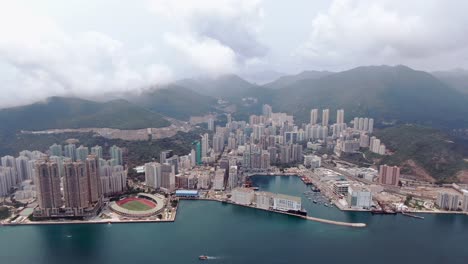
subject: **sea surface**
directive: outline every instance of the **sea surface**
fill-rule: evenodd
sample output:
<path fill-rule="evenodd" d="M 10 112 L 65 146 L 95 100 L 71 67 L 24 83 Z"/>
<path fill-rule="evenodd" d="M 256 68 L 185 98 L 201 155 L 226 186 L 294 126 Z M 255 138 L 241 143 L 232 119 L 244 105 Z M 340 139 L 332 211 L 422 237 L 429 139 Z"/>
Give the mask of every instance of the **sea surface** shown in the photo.
<path fill-rule="evenodd" d="M 303 193 L 309 189 L 295 176 L 254 176 L 253 181 L 261 190 L 303 196 L 303 205 L 311 216 L 321 217 L 336 220 L 368 223 L 368 228 L 354 228 L 331 225 L 309 221 L 290 216 L 210 201 L 181 201 L 176 222 L 168 223 L 93 225 L 25 226 L 0 227 L 0 264 L 90 264 L 123 263 L 127 264 L 152 263 L 200 263 L 197 256 L 205 254 L 211 257 L 206 263 L 337 263 L 358 264 L 367 263 L 426 263 L 468 263 L 468 216 L 456 215 L 425 215 L 424 221 L 400 215 L 383 215 L 373 216 L 368 213 L 356 213 L 342 212 L 335 208 L 313 203 Z"/>

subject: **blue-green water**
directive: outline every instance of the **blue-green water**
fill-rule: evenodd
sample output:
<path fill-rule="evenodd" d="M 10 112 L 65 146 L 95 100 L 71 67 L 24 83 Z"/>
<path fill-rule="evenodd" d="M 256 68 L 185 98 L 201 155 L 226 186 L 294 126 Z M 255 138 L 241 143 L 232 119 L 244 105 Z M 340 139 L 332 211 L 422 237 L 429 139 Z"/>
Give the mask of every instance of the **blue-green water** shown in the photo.
<path fill-rule="evenodd" d="M 176 223 L 93 225 L 31 226 L 0 227 L 0 263 L 14 264 L 18 263 L 45 264 L 70 263 L 199 263 L 198 256 L 203 253 L 217 258 L 206 261 L 210 263 L 468 263 L 468 217 L 449 215 L 426 215 L 425 221 L 401 216 L 375 216 L 365 213 L 343 213 L 334 208 L 327 208 L 303 198 L 303 202 L 310 215 L 333 219 L 367 223 L 369 227 L 361 229 L 328 225 L 258 210 L 213 202 L 199 201 L 181 201 Z M 262 190 L 300 195 L 307 189 L 297 177 L 271 177 L 254 177 L 254 181 Z"/>

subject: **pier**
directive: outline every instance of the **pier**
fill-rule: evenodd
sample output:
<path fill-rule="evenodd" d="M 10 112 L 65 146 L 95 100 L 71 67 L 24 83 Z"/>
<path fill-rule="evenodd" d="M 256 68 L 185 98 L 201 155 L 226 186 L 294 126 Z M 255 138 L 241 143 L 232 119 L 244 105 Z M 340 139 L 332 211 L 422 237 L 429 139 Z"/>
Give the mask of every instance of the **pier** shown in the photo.
<path fill-rule="evenodd" d="M 325 219 L 308 216 L 304 217 L 308 220 L 319 222 L 323 223 L 336 225 L 343 226 L 353 227 L 362 228 L 368 226 L 364 223 L 354 223 L 337 221 Z"/>
<path fill-rule="evenodd" d="M 202 198 L 198 199 L 185 199 L 188 200 L 196 200 L 209 201 L 224 202 L 228 204 L 245 207 L 270 212 L 281 214 L 288 215 L 300 218 L 307 220 L 312 221 L 328 224 L 343 226 L 359 228 L 362 228 L 367 226 L 367 224 L 363 223 L 354 223 L 337 221 L 320 218 L 308 216 L 304 216 L 281 211 L 266 209 L 255 207 L 257 206 L 239 204 L 229 201 L 214 199 L 205 198 Z"/>

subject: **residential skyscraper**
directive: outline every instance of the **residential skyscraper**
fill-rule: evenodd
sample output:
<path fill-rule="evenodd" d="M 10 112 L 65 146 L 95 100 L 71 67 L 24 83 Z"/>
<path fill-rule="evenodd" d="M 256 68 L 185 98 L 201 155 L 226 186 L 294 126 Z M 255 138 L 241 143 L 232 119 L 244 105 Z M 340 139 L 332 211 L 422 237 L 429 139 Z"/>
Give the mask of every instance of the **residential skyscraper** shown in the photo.
<path fill-rule="evenodd" d="M 312 109 L 310 113 L 310 124 L 313 125 L 317 124 L 318 116 L 318 109 Z"/>
<path fill-rule="evenodd" d="M 103 150 L 101 146 L 95 145 L 97 146 L 92 147 L 91 150 L 91 154 L 96 155 L 99 159 L 103 158 Z"/>
<path fill-rule="evenodd" d="M 356 129 L 360 130 L 364 130 L 364 118 L 360 117 L 359 119 L 358 128 Z"/>
<path fill-rule="evenodd" d="M 166 164 L 168 164 L 173 166 L 174 168 L 174 173 L 177 174 L 179 173 L 179 159 L 178 155 L 174 155 L 171 157 L 166 159 L 165 165 Z"/>
<path fill-rule="evenodd" d="M 214 118 L 209 118 L 207 124 L 208 122 L 208 130 L 213 131 L 214 131 L 215 127 L 215 125 Z"/>
<path fill-rule="evenodd" d="M 364 117 L 363 128 L 362 130 L 367 131 L 368 131 L 369 121 L 370 120 L 366 117 L 365 119 Z"/>
<path fill-rule="evenodd" d="M 1 165 L 4 167 L 10 167 L 14 168 L 16 165 L 15 157 L 7 155 L 8 156 L 3 156 L 1 159 Z"/>
<path fill-rule="evenodd" d="M 110 149 L 111 159 L 114 160 L 114 164 L 112 165 L 123 165 L 123 158 L 122 149 L 118 147 L 115 145 L 113 145 Z"/>
<path fill-rule="evenodd" d="M 223 151 L 224 147 L 224 139 L 223 135 L 215 134 L 213 136 L 213 151 L 216 153 L 221 153 Z"/>
<path fill-rule="evenodd" d="M 86 167 L 84 162 L 80 160 L 81 161 L 74 162 L 68 161 L 64 163 L 64 176 L 63 180 L 64 194 L 64 198 L 66 207 L 75 208 L 85 208 L 89 206 L 89 201 L 88 199 L 89 195 L 88 178 L 86 172 Z"/>
<path fill-rule="evenodd" d="M 205 157 L 207 157 L 209 146 L 209 136 L 206 132 L 202 137 L 201 142 L 201 154 L 202 158 Z"/>
<path fill-rule="evenodd" d="M 197 140 L 192 143 L 192 146 L 195 151 L 196 155 L 195 156 L 196 163 L 197 165 L 201 165 L 202 163 L 202 157 L 201 142 Z"/>
<path fill-rule="evenodd" d="M 89 155 L 86 159 L 86 172 L 88 180 L 88 200 L 90 204 L 94 204 L 100 201 L 102 197 L 101 191 L 99 171 L 99 160 L 97 156 L 93 155 Z"/>
<path fill-rule="evenodd" d="M 440 192 L 437 197 L 436 203 L 439 208 L 446 210 L 452 211 L 456 211 L 457 210 L 459 206 L 459 202 L 460 198 L 459 195 L 449 193 L 445 192 Z"/>
<path fill-rule="evenodd" d="M 76 161 L 76 146 L 73 144 L 69 144 L 64 146 L 64 156 L 72 159 L 72 161 Z"/>
<path fill-rule="evenodd" d="M 76 160 L 78 161 L 80 160 L 84 162 L 89 154 L 89 148 L 82 145 L 76 149 Z"/>
<path fill-rule="evenodd" d="M 344 111 L 343 109 L 339 109 L 338 111 L 337 109 L 337 116 L 336 123 L 339 124 L 343 124 L 344 122 Z"/>
<path fill-rule="evenodd" d="M 270 105 L 266 104 L 264 104 L 262 108 L 262 112 L 263 116 L 267 117 L 265 118 L 270 118 L 272 113 L 272 107 Z"/>
<path fill-rule="evenodd" d="M 2 197 L 7 196 L 10 192 L 11 188 L 15 185 L 14 180 L 14 172 L 13 168 L 9 167 L 0 167 L 0 197 Z"/>
<path fill-rule="evenodd" d="M 228 186 L 231 190 L 237 187 L 238 185 L 238 167 L 236 166 L 231 166 L 229 167 L 228 180 Z"/>
<path fill-rule="evenodd" d="M 173 191 L 175 188 L 175 169 L 174 165 L 169 164 L 165 163 L 167 164 L 161 164 L 161 185 L 160 187 L 165 189 L 168 191 Z"/>
<path fill-rule="evenodd" d="M 167 159 L 173 156 L 173 151 L 171 150 L 164 150 L 166 151 L 161 151 L 160 156 L 160 163 L 162 164 L 166 162 L 166 158 Z"/>
<path fill-rule="evenodd" d="M 63 152 L 62 145 L 54 144 L 53 145 L 49 147 L 49 151 L 51 156 L 63 156 Z"/>
<path fill-rule="evenodd" d="M 17 172 L 16 159 L 12 156 L 5 156 L 1 158 L 1 166 L 5 168 L 4 170 L 8 175 L 9 180 L 9 185 L 10 187 L 18 184 L 19 182 L 20 184 L 20 180 L 18 177 Z"/>
<path fill-rule="evenodd" d="M 374 121 L 373 117 L 372 119 L 371 117 L 368 121 L 368 130 L 366 130 L 370 133 L 373 133 Z"/>
<path fill-rule="evenodd" d="M 323 109 L 322 112 L 322 126 L 328 126 L 329 122 L 329 109 Z"/>
<path fill-rule="evenodd" d="M 50 215 L 50 209 L 55 209 L 60 207 L 63 205 L 61 196 L 60 187 L 60 178 L 58 170 L 58 165 L 54 162 L 46 160 L 39 160 L 35 162 L 35 180 L 37 191 L 37 197 L 39 208 L 45 210 L 45 215 Z"/>
<path fill-rule="evenodd" d="M 157 189 L 161 187 L 161 177 L 162 173 L 161 168 L 161 164 L 156 162 L 152 162 L 150 163 L 146 163 L 145 166 L 145 182 L 147 186 Z"/>
<path fill-rule="evenodd" d="M 24 156 L 19 156 L 19 157 L 15 159 L 16 164 L 17 182 L 17 183 L 21 183 L 22 181 L 30 179 L 30 175 L 28 173 L 28 166 L 29 158 L 28 158 Z"/>
<path fill-rule="evenodd" d="M 102 193 L 104 195 L 110 195 L 123 192 L 126 188 L 127 182 L 127 172 L 122 165 L 118 165 L 114 166 L 106 165 L 100 168 L 100 173 Z"/>

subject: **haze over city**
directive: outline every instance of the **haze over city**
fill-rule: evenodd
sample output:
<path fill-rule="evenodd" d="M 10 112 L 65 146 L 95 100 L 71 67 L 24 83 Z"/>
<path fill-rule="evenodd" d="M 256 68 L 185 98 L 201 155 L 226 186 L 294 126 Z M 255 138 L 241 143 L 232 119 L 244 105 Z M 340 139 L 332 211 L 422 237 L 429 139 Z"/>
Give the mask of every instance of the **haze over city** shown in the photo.
<path fill-rule="evenodd" d="M 261 0 L 249 1 L 212 0 L 192 1 L 141 0 L 116 4 L 112 1 L 2 1 L 0 12 L 0 85 L 2 89 L 16 92 L 0 94 L 0 108 L 28 103 L 51 96 L 79 96 L 90 97 L 111 93 L 134 91 L 167 84 L 188 77 L 215 77 L 226 74 L 237 74 L 252 82 L 263 84 L 285 74 L 299 73 L 304 70 L 341 71 L 364 65 L 401 64 L 417 69 L 429 71 L 468 67 L 468 19 L 464 11 L 468 8 L 468 3 L 456 0 L 402 1 L 368 1 L 364 0 L 302 1 L 289 2 Z"/>

